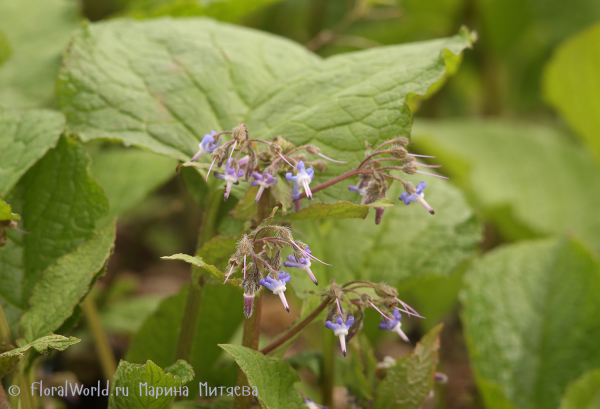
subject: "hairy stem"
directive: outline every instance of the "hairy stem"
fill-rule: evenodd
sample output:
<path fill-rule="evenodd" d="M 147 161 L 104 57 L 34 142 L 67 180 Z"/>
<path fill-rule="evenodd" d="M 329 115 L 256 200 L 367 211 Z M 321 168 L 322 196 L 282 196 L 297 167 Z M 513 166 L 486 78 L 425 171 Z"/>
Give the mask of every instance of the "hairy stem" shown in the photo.
<path fill-rule="evenodd" d="M 10 406 L 8 402 L 7 397 L 4 390 L 2 383 L 0 381 L 0 409 L 10 409 Z"/>
<path fill-rule="evenodd" d="M 254 310 L 252 316 L 244 321 L 242 345 L 253 350 L 258 350 L 259 340 L 263 290 L 254 299 Z M 252 395 L 246 396 L 239 394 L 234 399 L 233 409 L 249 409 L 252 405 Z M 240 367 L 238 371 L 236 386 L 241 388 L 250 386 L 249 385 L 247 377 Z"/>
<path fill-rule="evenodd" d="M 336 338 L 333 331 L 327 330 L 324 332 L 323 347 L 323 366 L 321 383 L 323 404 L 328 407 L 333 407 L 333 394 L 335 370 L 335 342 Z"/>
<path fill-rule="evenodd" d="M 105 332 L 102 326 L 95 302 L 91 295 L 88 295 L 82 304 L 82 309 L 88 326 L 92 335 L 98 355 L 103 374 L 106 379 L 111 381 L 113 376 L 117 369 L 116 360 Z"/>
<path fill-rule="evenodd" d="M 308 325 L 326 308 L 330 301 L 327 297 L 314 311 L 298 324 L 291 328 L 277 339 L 267 346 L 260 351 L 262 353 L 266 355 L 280 346 L 290 339 Z"/>
<path fill-rule="evenodd" d="M 314 187 L 311 190 L 313 194 L 328 187 L 333 185 L 353 176 L 360 174 L 372 174 L 373 170 L 369 169 L 363 170 L 356 169 L 347 172 L 332 179 L 328 181 Z M 297 200 L 307 197 L 306 192 L 302 192 Z"/>
<path fill-rule="evenodd" d="M 37 405 L 35 397 L 32 394 L 30 389 L 31 381 L 26 371 L 22 368 L 19 372 L 17 378 L 17 382 L 21 392 L 19 395 L 20 396 L 20 400 L 19 409 L 37 409 Z"/>

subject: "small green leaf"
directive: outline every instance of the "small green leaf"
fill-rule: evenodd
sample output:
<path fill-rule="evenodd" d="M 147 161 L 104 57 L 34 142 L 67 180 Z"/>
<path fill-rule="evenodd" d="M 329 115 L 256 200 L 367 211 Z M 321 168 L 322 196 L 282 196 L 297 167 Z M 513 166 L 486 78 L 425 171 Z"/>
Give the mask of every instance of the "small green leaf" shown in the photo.
<path fill-rule="evenodd" d="M 287 364 L 279 359 L 265 356 L 261 353 L 239 345 L 227 345 L 220 344 L 219 346 L 232 355 L 244 373 L 246 374 L 249 384 L 257 390 L 258 394 L 258 398 L 263 405 L 268 408 L 300 409 L 305 407 L 304 403 L 302 398 L 293 385 L 301 380 L 295 371 Z"/>
<path fill-rule="evenodd" d="M 15 108 L 27 108 L 48 106 L 54 102 L 56 76 L 59 68 L 61 55 L 67 46 L 73 30 L 77 28 L 81 20 L 78 15 L 79 6 L 76 2 L 60 0 L 21 0 L 17 1 L 0 1 L 0 26 L 11 44 L 13 51 L 11 58 L 0 68 L 0 105 Z M 0 192 L 5 193 L 1 188 Z"/>
<path fill-rule="evenodd" d="M 166 157 L 135 149 L 122 149 L 118 148 L 97 151 L 91 153 L 92 163 L 90 170 L 91 175 L 95 178 L 104 189 L 109 200 L 110 208 L 109 214 L 104 218 L 104 223 L 112 221 L 115 217 L 119 217 L 132 210 L 154 190 L 165 183 L 175 175 L 176 160 Z"/>
<path fill-rule="evenodd" d="M 18 220 L 20 219 L 19 215 L 12 213 L 12 210 L 10 205 L 4 202 L 0 195 L 0 222 L 5 221 Z"/>
<path fill-rule="evenodd" d="M 379 384 L 376 391 L 376 395 L 373 405 L 373 409 L 419 409 L 433 387 L 434 377 L 438 359 L 438 352 L 440 344 L 439 337 L 442 327 L 441 323 L 427 333 L 418 343 L 414 351 L 406 357 L 398 359 L 395 366 L 387 370 L 386 376 Z"/>
<path fill-rule="evenodd" d="M 449 121 L 421 121 L 415 123 L 413 141 L 419 148 L 437 156 L 437 162 L 443 164 L 452 181 L 465 190 L 467 195 L 485 216 L 494 221 L 503 234 L 510 239 L 528 238 L 559 234 L 572 230 L 589 243 L 600 253 L 600 214 L 597 210 L 600 206 L 600 168 L 590 153 L 573 142 L 570 137 L 550 127 L 502 121 L 475 121 L 453 120 Z M 429 185 L 426 194 L 429 198 Z"/>
<path fill-rule="evenodd" d="M 257 204 L 255 202 L 255 198 L 258 191 L 258 186 L 252 186 L 247 188 L 244 194 L 241 198 L 236 205 L 234 210 L 230 213 L 233 218 L 240 220 L 252 220 L 257 218 L 258 208 Z M 268 194 L 268 192 L 264 192 L 264 194 Z"/>
<path fill-rule="evenodd" d="M 51 335 L 40 338 L 20 348 L 14 349 L 0 354 L 0 378 L 10 371 L 15 362 L 24 357 L 26 352 L 32 348 L 40 354 L 48 355 L 50 349 L 61 351 L 63 351 L 69 346 L 80 342 L 79 339 L 72 337 L 67 338 L 60 335 L 51 334 Z"/>
<path fill-rule="evenodd" d="M 13 111 L 4 110 L 0 107 L 0 194 L 6 195 L 26 172 L 30 168 L 51 148 L 55 146 L 64 128 L 65 118 L 60 112 L 45 110 Z"/>
<path fill-rule="evenodd" d="M 308 207 L 296 212 L 283 215 L 282 217 L 286 219 L 297 220 L 330 219 L 338 219 L 357 218 L 364 219 L 367 215 L 370 207 L 358 205 L 345 201 L 341 201 L 332 204 L 326 203 L 318 203 L 312 204 Z"/>
<path fill-rule="evenodd" d="M 582 138 L 595 154 L 597 159 L 600 160 L 600 118 L 598 114 L 600 110 L 600 101 L 597 97 L 600 93 L 600 83 L 597 79 L 600 71 L 600 24 L 596 24 L 562 43 L 555 52 L 551 60 L 546 67 L 544 78 L 544 91 L 546 100 L 557 109 L 569 124 Z"/>
<path fill-rule="evenodd" d="M 44 335 L 60 327 L 67 318 L 73 313 L 74 309 L 82 300 L 96 279 L 98 274 L 103 268 L 112 252 L 116 231 L 116 226 L 114 222 L 94 237 L 70 253 L 60 258 L 56 262 L 43 272 L 42 276 L 33 289 L 33 293 L 29 300 L 29 310 L 22 316 L 20 324 L 21 331 L 26 340 L 32 340 Z M 62 296 L 57 296 L 58 292 Z"/>
<path fill-rule="evenodd" d="M 236 251 L 237 241 L 234 237 L 230 237 L 216 236 L 204 244 L 198 252 L 198 256 L 205 262 L 223 270 L 226 268 L 230 256 Z"/>
<path fill-rule="evenodd" d="M 382 198 L 374 202 L 368 204 L 365 206 L 374 207 L 391 207 L 396 205 L 394 202 L 386 198 Z"/>
<path fill-rule="evenodd" d="M 596 409 L 600 408 L 600 369 L 594 369 L 585 373 L 575 381 L 568 385 L 566 392 L 562 397 L 559 409 Z"/>
<path fill-rule="evenodd" d="M 108 409 L 169 409 L 174 401 L 174 390 L 183 390 L 188 388 L 184 384 L 194 378 L 194 372 L 191 366 L 181 359 L 174 365 L 164 371 L 150 360 L 143 365 L 134 364 L 124 361 L 120 362 L 114 377 Z M 117 387 L 128 389 L 130 396 L 125 396 L 121 393 L 115 392 Z M 169 391 L 171 392 L 169 396 L 165 396 Z M 160 389 L 161 397 L 157 394 Z"/>
<path fill-rule="evenodd" d="M 198 267 L 201 271 L 209 274 L 218 280 L 224 282 L 225 277 L 224 273 L 218 270 L 215 266 L 207 264 L 203 261 L 201 257 L 197 257 L 179 253 L 171 256 L 164 256 L 160 259 L 167 260 L 179 260 L 184 261 Z"/>
<path fill-rule="evenodd" d="M 465 278 L 466 288 L 461 298 L 464 305 L 463 320 L 469 352 L 479 386 L 486 401 L 501 394 L 517 408 L 540 409 L 557 408 L 567 385 L 577 379 L 587 370 L 600 367 L 600 350 L 594 340 L 600 339 L 600 264 L 585 246 L 570 237 L 557 240 L 534 241 L 505 246 L 488 254 L 471 268 Z M 493 385 L 494 389 L 488 394 L 488 385 Z"/>

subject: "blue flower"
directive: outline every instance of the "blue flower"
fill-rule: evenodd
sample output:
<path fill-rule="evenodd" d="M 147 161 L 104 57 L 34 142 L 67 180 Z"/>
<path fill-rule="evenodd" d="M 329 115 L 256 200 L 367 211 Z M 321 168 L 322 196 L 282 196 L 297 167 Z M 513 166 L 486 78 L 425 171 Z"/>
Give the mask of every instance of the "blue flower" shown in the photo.
<path fill-rule="evenodd" d="M 287 257 L 288 261 L 284 262 L 284 266 L 287 267 L 298 268 L 306 272 L 314 283 L 318 286 L 318 281 L 312 272 L 310 268 L 311 266 L 311 262 L 309 258 L 299 257 L 296 261 L 296 258 L 292 255 Z M 304 250 L 309 256 L 312 252 L 307 245 Z"/>
<path fill-rule="evenodd" d="M 274 279 L 268 275 L 266 278 L 260 280 L 259 283 L 261 285 L 272 291 L 275 295 L 279 295 L 280 298 L 285 308 L 289 313 L 290 309 L 287 301 L 284 293 L 286 289 L 286 283 L 291 280 L 291 276 L 283 271 L 281 271 L 278 275 L 279 280 Z"/>
<path fill-rule="evenodd" d="M 342 319 L 339 315 L 335 320 L 335 324 L 331 321 L 326 321 L 325 327 L 334 331 L 334 335 L 339 337 L 340 341 L 341 348 L 344 356 L 346 356 L 346 342 L 345 338 L 348 333 L 350 328 L 354 322 L 354 318 L 351 314 L 347 319 L 345 324 Z"/>
<path fill-rule="evenodd" d="M 291 182 L 296 182 L 293 189 L 294 193 L 291 198 L 297 199 L 299 195 L 299 188 L 303 188 L 307 196 L 311 199 L 313 198 L 312 193 L 309 186 L 314 177 L 314 169 L 311 167 L 307 169 L 303 161 L 299 161 L 297 167 L 297 172 L 296 176 L 293 176 L 292 173 L 286 173 L 286 179 Z"/>
<path fill-rule="evenodd" d="M 397 307 L 392 313 L 393 317 L 392 319 L 388 319 L 382 318 L 382 320 L 378 327 L 383 330 L 393 331 L 397 333 L 405 342 L 410 342 L 408 337 L 406 335 L 401 329 L 401 323 L 400 323 L 402 316 L 400 311 Z"/>
<path fill-rule="evenodd" d="M 424 194 L 423 192 L 426 187 L 426 183 L 422 181 L 417 185 L 414 193 L 410 194 L 404 191 L 398 199 L 403 201 L 405 205 L 409 205 L 412 202 L 417 202 L 424 206 L 429 213 L 434 214 L 435 212 L 431 207 L 424 199 Z"/>
<path fill-rule="evenodd" d="M 307 397 L 304 402 L 307 408 L 312 409 L 327 409 L 327 407 L 316 404 L 312 399 L 308 398 Z"/>
<path fill-rule="evenodd" d="M 236 173 L 235 168 L 230 166 L 232 160 L 231 158 L 227 160 L 225 168 L 225 173 L 222 175 L 215 173 L 215 177 L 221 179 L 225 180 L 227 184 L 225 189 L 224 200 L 228 199 L 230 192 L 232 184 L 239 184 L 238 180 L 244 175 L 244 171 L 240 169 Z"/>
<path fill-rule="evenodd" d="M 362 196 L 361 205 L 365 203 L 366 201 L 367 190 L 365 186 L 361 188 L 357 186 L 351 185 L 349 187 L 348 185 L 348 190 L 353 191 L 360 194 Z"/>
<path fill-rule="evenodd" d="M 267 173 L 261 174 L 257 172 L 253 172 L 253 176 L 255 180 L 251 182 L 251 186 L 260 186 L 255 199 L 255 203 L 258 203 L 262 194 L 266 188 L 277 185 L 278 181 L 277 177 L 273 177 L 271 174 Z"/>
<path fill-rule="evenodd" d="M 190 161 L 194 161 L 198 159 L 201 155 L 205 154 L 209 154 L 213 153 L 215 149 L 219 146 L 221 142 L 220 137 L 218 143 L 215 142 L 214 136 L 218 133 L 212 130 L 211 134 L 205 134 L 202 140 L 199 144 L 199 150 L 193 157 Z"/>

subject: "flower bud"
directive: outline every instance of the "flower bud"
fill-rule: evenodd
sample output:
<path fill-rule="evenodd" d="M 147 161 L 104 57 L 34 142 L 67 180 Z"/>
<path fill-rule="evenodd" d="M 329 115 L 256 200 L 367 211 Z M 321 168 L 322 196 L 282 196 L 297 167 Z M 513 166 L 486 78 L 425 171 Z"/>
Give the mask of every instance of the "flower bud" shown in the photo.
<path fill-rule="evenodd" d="M 240 240 L 238 244 L 238 251 L 243 255 L 248 255 L 252 252 L 253 247 L 252 243 L 247 234 L 244 234 L 244 235 Z"/>
<path fill-rule="evenodd" d="M 244 143 L 248 138 L 248 131 L 246 125 L 243 123 L 234 128 L 232 135 L 232 139 L 236 141 L 240 145 Z"/>
<path fill-rule="evenodd" d="M 406 157 L 408 153 L 407 150 L 399 146 L 394 146 L 390 149 L 391 151 L 391 155 L 395 158 L 401 159 Z"/>

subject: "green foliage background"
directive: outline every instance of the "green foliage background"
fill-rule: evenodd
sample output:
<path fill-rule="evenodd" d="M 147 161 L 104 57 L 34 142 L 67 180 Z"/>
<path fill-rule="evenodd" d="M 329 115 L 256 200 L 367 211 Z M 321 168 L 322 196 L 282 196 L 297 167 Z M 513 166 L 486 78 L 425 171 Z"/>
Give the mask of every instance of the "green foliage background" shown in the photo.
<path fill-rule="evenodd" d="M 428 318 L 404 324 L 411 338 L 424 337 L 413 353 L 399 360 L 382 383 L 376 380 L 374 365 L 390 352 L 391 337 L 376 330 L 377 315 L 367 312 L 362 337 L 350 346 L 355 359 L 339 363 L 336 384 L 378 408 L 418 408 L 431 390 L 433 368 L 449 374 L 449 383 L 436 388 L 426 407 L 539 409 L 598 408 L 600 393 L 600 0 L 507 0 L 99 0 L 0 0 L 0 244 L 0 298 L 13 346 L 0 346 L 0 374 L 28 367 L 39 354 L 70 348 L 48 359 L 90 383 L 101 375 L 76 369 L 93 348 L 89 325 L 79 321 L 85 297 L 94 297 L 117 356 L 123 359 L 114 378 L 117 385 L 133 385 L 133 379 L 157 379 L 161 385 L 178 387 L 193 379 L 215 385 L 235 385 L 238 365 L 258 388 L 261 405 L 273 409 L 303 406 L 298 389 L 316 398 L 322 369 L 322 315 L 300 339 L 305 350 L 281 360 L 289 344 L 268 357 L 240 346 L 242 318 L 240 291 L 228 286 L 207 285 L 194 329 L 196 336 L 190 363 L 175 362 L 175 349 L 188 290 L 189 267 L 159 257 L 177 253 L 193 254 L 208 195 L 219 183 L 205 183 L 194 168 L 183 168 L 176 177 L 174 166 L 192 156 L 203 134 L 247 123 L 251 136 L 269 139 L 281 133 L 296 144 L 315 143 L 327 155 L 351 164 L 333 164 L 315 178 L 319 184 L 362 161 L 365 140 L 374 145 L 399 134 L 411 135 L 410 151 L 434 156 L 448 180 L 409 176 L 410 181 L 427 180 L 427 199 L 437 212 L 433 218 L 419 207 L 398 204 L 401 187 L 393 183 L 387 197 L 398 203 L 387 208 L 381 226 L 373 225 L 373 210 L 344 203 L 280 215 L 278 220 L 292 221 L 316 254 L 334 267 L 314 266 L 319 281 L 381 280 L 397 287 L 403 297 Z M 217 213 L 217 237 L 204 244 L 198 256 L 222 270 L 252 210 L 251 196 L 239 188 Z M 309 278 L 301 276 L 291 282 L 299 321 L 319 303 Z M 194 403 L 163 398 L 151 407 L 231 407 L 231 400 Z M 358 200 L 342 183 L 317 195 L 323 203 Z M 102 407 L 133 408 L 151 404 L 113 398 Z M 364 18 L 352 18 L 357 3 L 363 5 Z M 25 234 L 6 226 L 16 220 Z M 159 291 L 146 291 L 148 283 L 158 283 Z M 261 346 L 274 336 L 264 332 Z M 446 324 L 438 343 L 439 322 Z"/>

